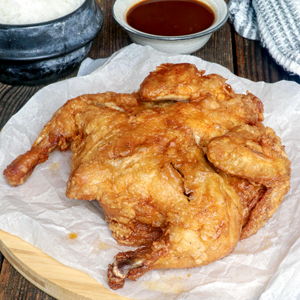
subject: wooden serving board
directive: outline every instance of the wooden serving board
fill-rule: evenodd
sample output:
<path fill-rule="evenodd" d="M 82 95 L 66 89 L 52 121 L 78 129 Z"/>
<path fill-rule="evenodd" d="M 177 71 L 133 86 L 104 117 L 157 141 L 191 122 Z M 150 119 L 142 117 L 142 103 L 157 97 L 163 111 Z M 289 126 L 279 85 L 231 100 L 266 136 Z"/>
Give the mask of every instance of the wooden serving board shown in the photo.
<path fill-rule="evenodd" d="M 53 297 L 62 300 L 107 300 L 127 300 L 129 299 L 116 294 L 99 283 L 86 274 L 82 272 L 64 265 L 35 247 L 16 236 L 12 235 L 0 230 L 0 250 L 12 266 L 24 277 L 40 289 Z"/>

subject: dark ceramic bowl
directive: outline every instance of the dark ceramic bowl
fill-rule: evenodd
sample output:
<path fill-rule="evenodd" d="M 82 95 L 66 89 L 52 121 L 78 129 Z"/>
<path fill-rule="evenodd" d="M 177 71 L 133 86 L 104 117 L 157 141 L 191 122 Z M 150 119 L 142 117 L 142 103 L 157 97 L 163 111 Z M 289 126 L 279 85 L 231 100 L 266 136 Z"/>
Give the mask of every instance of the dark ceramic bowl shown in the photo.
<path fill-rule="evenodd" d="M 86 0 L 78 9 L 67 15 L 57 19 L 42 23 L 23 25 L 8 25 L 0 24 L 0 81 L 7 84 L 16 85 L 39 85 L 51 83 L 71 73 L 81 62 L 89 51 L 93 41 L 102 28 L 103 22 L 103 13 L 95 2 L 95 0 Z"/>

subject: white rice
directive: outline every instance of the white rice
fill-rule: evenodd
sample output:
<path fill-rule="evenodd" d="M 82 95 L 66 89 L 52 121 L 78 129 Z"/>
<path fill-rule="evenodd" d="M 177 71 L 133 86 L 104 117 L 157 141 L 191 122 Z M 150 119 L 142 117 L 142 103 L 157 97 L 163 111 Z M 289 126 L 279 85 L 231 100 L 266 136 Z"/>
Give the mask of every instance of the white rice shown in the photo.
<path fill-rule="evenodd" d="M 78 8 L 85 0 L 0 0 L 0 24 L 30 24 L 43 22 L 52 20 L 61 17 L 70 13 Z"/>

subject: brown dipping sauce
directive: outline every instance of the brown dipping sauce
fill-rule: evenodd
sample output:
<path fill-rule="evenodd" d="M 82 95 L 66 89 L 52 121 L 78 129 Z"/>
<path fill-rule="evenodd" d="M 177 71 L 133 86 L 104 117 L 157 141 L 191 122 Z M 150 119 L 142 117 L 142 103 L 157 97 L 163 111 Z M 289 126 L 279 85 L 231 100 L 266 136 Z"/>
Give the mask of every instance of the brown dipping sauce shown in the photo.
<path fill-rule="evenodd" d="M 127 14 L 127 23 L 132 27 L 140 31 L 154 35 L 169 36 L 178 36 L 192 34 L 205 30 L 213 24 L 215 17 L 213 10 L 205 4 L 194 0 L 149 0 L 140 2 L 132 7 Z"/>

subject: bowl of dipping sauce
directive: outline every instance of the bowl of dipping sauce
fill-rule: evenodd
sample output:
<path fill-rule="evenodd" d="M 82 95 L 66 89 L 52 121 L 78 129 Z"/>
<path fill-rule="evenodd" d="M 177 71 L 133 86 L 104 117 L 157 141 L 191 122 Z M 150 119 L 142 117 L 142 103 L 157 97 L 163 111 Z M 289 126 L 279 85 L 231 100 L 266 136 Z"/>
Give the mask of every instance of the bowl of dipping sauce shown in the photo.
<path fill-rule="evenodd" d="M 228 10 L 227 5 L 224 0 L 128 0 L 116 0 L 112 8 L 112 13 L 115 20 L 119 25 L 125 29 L 133 42 L 143 45 L 149 45 L 157 50 L 169 53 L 191 54 L 205 45 L 213 33 L 222 27 L 226 22 L 228 18 Z"/>
<path fill-rule="evenodd" d="M 12 1 L 4 1 L 0 8 L 0 82 L 13 85 L 42 85 L 54 82 L 68 75 L 75 70 L 90 50 L 93 41 L 102 28 L 103 22 L 103 13 L 95 2 L 95 0 L 74 0 L 70 1 L 66 0 L 17 0 L 12 3 Z M 15 6 L 19 1 L 19 5 Z"/>

